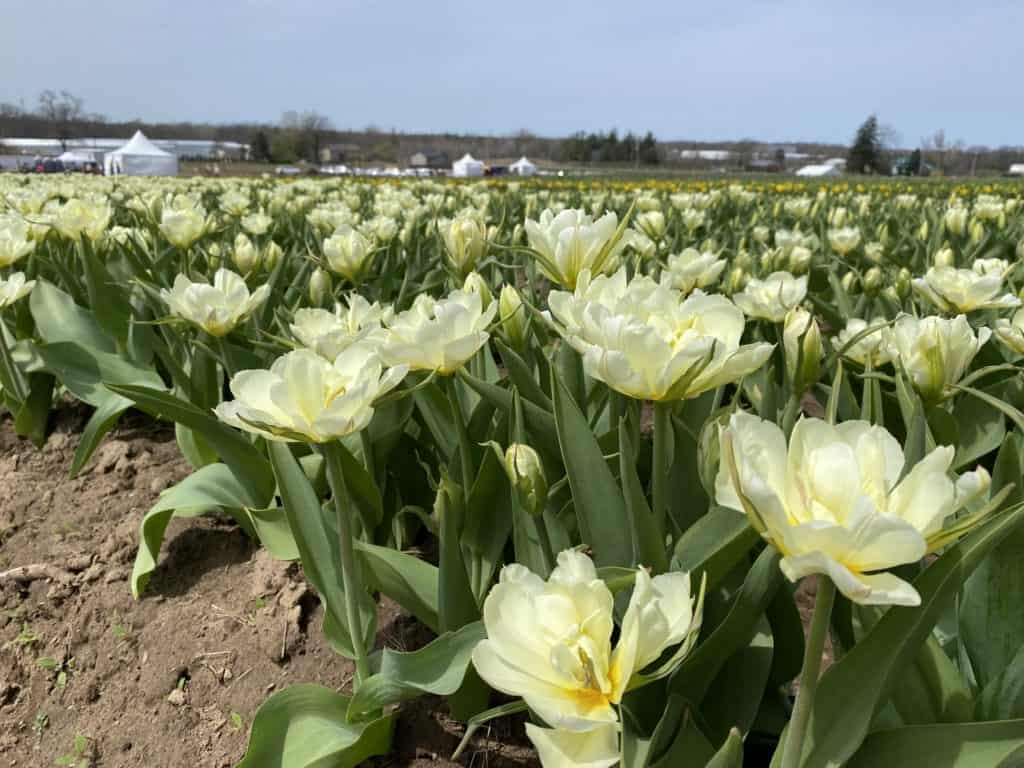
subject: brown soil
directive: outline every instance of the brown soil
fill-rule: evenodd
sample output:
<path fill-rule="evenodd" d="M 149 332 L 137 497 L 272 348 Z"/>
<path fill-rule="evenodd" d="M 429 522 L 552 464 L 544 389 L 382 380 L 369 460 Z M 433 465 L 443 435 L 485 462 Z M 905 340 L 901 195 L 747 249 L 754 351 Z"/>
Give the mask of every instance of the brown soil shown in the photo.
<path fill-rule="evenodd" d="M 321 632 L 322 611 L 296 565 L 274 561 L 231 523 L 209 518 L 171 521 L 159 564 L 141 601 L 132 600 L 129 582 L 141 518 L 160 492 L 189 474 L 169 429 L 134 415 L 122 421 L 76 480 L 67 476 L 87 411 L 72 406 L 57 410 L 48 441 L 41 451 L 14 436 L 8 417 L 0 423 L 0 572 L 19 566 L 46 565 L 48 577 L 29 580 L 0 579 L 0 765 L 42 767 L 71 752 L 77 735 L 87 736 L 86 759 L 94 768 L 167 767 L 222 768 L 233 765 L 244 755 L 249 725 L 258 707 L 271 693 L 294 683 L 317 682 L 346 693 L 353 667 L 329 649 Z M 430 698 L 409 703 L 399 713 L 394 754 L 374 764 L 426 768 L 461 765 L 532 768 L 538 764 L 524 744 L 522 721 L 499 722 L 480 733 L 457 764 L 447 759 L 462 735 L 462 726 L 447 716 L 442 701 Z M 378 645 L 410 650 L 429 640 L 429 633 L 387 600 L 380 601 Z"/>

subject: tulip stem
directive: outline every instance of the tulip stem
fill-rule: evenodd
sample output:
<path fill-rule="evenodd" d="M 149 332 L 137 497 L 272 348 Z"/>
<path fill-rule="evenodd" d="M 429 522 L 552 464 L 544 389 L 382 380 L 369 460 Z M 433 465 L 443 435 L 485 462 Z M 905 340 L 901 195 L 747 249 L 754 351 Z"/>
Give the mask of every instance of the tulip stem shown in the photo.
<path fill-rule="evenodd" d="M 668 485 L 670 466 L 670 440 L 675 440 L 672 433 L 671 412 L 671 403 L 655 402 L 654 407 L 653 439 L 652 498 L 652 511 L 658 530 L 664 530 L 667 514 L 667 506 L 666 493 Z"/>
<path fill-rule="evenodd" d="M 830 623 L 830 618 L 836 594 L 836 588 L 831 579 L 824 575 L 818 575 L 814 612 L 805 646 L 805 651 L 800 678 L 800 685 L 783 752 L 782 768 L 797 768 L 801 762 L 805 737 L 818 684 L 824 646 Z"/>
<path fill-rule="evenodd" d="M 356 674 L 354 682 L 354 691 L 370 674 L 369 664 L 365 646 L 364 629 L 359 610 L 359 602 L 364 593 L 361 584 L 360 572 L 354 550 L 352 522 L 350 518 L 352 506 L 343 473 L 340 443 L 323 443 L 321 450 L 325 460 L 329 484 L 331 488 L 338 527 L 342 582 L 345 598 L 348 629 L 355 658 Z"/>
<path fill-rule="evenodd" d="M 536 528 L 545 570 L 543 577 L 548 578 L 556 565 L 556 560 L 545 521 L 543 511 L 539 515 L 532 516 Z"/>
<path fill-rule="evenodd" d="M 359 432 L 364 461 L 364 467 L 372 480 L 377 484 L 375 457 L 368 427 Z"/>

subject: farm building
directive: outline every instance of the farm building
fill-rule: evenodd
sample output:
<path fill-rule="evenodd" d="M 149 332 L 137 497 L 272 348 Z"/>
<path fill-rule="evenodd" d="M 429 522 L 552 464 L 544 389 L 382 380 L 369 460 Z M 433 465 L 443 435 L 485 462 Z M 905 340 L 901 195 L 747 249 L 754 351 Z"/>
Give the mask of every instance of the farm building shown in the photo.
<path fill-rule="evenodd" d="M 452 164 L 452 176 L 459 177 L 482 177 L 484 174 L 484 164 L 468 153 Z"/>

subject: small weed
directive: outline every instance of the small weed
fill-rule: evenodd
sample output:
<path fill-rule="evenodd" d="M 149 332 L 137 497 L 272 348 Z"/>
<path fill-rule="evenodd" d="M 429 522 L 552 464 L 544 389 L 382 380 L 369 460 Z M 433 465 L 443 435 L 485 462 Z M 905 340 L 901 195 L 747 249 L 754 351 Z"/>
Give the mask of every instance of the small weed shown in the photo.
<path fill-rule="evenodd" d="M 44 712 L 40 711 L 35 716 L 32 727 L 33 732 L 39 737 L 41 737 L 43 733 L 49 726 L 49 716 Z"/>
<path fill-rule="evenodd" d="M 89 768 L 91 761 L 86 754 L 88 747 L 88 737 L 76 733 L 71 751 L 54 760 L 54 765 L 69 768 Z"/>
<path fill-rule="evenodd" d="M 243 729 L 244 725 L 244 721 L 242 715 L 235 711 L 230 712 L 230 726 L 233 731 L 239 731 Z"/>

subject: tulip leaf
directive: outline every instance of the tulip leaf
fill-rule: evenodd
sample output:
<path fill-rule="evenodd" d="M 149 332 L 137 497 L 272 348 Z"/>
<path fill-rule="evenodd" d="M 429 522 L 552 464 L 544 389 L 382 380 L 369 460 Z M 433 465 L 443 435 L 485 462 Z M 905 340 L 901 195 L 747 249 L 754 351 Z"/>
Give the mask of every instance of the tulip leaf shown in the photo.
<path fill-rule="evenodd" d="M 126 346 L 132 308 L 125 295 L 114 283 L 113 279 L 103 264 L 98 258 L 88 240 L 82 239 L 78 244 L 89 302 L 95 317 L 101 328 L 111 337 L 117 340 L 119 347 Z"/>
<path fill-rule="evenodd" d="M 744 762 L 744 746 L 743 737 L 737 729 L 733 728 L 729 733 L 725 742 L 710 760 L 706 764 L 705 768 L 743 768 Z"/>
<path fill-rule="evenodd" d="M 710 503 L 700 478 L 700 465 L 697 440 L 682 419 L 671 417 L 670 422 L 673 428 L 672 458 L 668 480 L 668 512 L 677 529 L 685 533 L 707 513 Z M 699 424 L 694 432 L 699 435 Z"/>
<path fill-rule="evenodd" d="M 668 558 L 665 551 L 665 536 L 649 507 L 637 473 L 637 459 L 627 423 L 624 419 L 619 425 L 620 463 L 620 475 L 624 493 L 626 508 L 630 519 L 635 549 L 633 557 L 635 562 L 652 568 L 655 573 L 662 573 L 668 570 Z"/>
<path fill-rule="evenodd" d="M 112 394 L 96 408 L 84 428 L 74 455 L 69 475 L 74 478 L 88 462 L 94 452 L 108 432 L 113 428 L 121 416 L 131 405 L 131 401 Z"/>
<path fill-rule="evenodd" d="M 514 351 L 496 338 L 495 342 L 511 382 L 525 399 L 545 410 L 550 412 L 553 407 L 549 397 L 544 392 L 526 361 Z"/>
<path fill-rule="evenodd" d="M 53 375 L 42 372 L 30 373 L 27 380 L 28 386 L 28 396 L 15 414 L 14 427 L 16 434 L 30 439 L 36 447 L 42 447 L 46 440 L 46 432 L 50 409 L 52 404 L 55 379 Z"/>
<path fill-rule="evenodd" d="M 340 548 L 337 532 L 326 523 L 324 511 L 312 486 L 288 445 L 274 441 L 269 446 L 271 462 L 288 521 L 297 546 L 305 577 L 315 588 L 324 606 L 324 633 L 335 650 L 348 658 L 354 657 L 345 606 L 347 597 L 343 588 Z M 375 635 L 376 608 L 366 590 L 357 598 L 367 648 L 372 648 Z"/>
<path fill-rule="evenodd" d="M 181 424 L 201 434 L 217 452 L 223 461 L 231 467 L 245 487 L 248 506 L 265 507 L 273 492 L 273 477 L 268 462 L 242 434 L 217 420 L 215 416 L 171 394 L 147 387 L 107 383 L 107 388 L 116 393 L 133 401 L 140 407 Z"/>
<path fill-rule="evenodd" d="M 504 467 L 493 450 L 485 450 L 467 502 L 462 537 L 462 548 L 471 560 L 470 565 L 471 587 L 478 600 L 482 601 L 488 590 L 496 570 L 502 558 L 502 553 L 512 529 L 512 511 L 511 491 Z"/>
<path fill-rule="evenodd" d="M 1024 754 L 1024 719 L 999 721 L 915 726 L 875 732 L 866 737 L 862 746 L 845 765 L 849 768 L 874 768 L 887 765 L 902 768 L 980 768 L 984 766 L 1012 768 Z"/>
<path fill-rule="evenodd" d="M 526 427 L 532 439 L 536 441 L 538 450 L 542 450 L 552 456 L 559 456 L 558 432 L 552 414 L 524 398 L 522 402 L 522 411 Z M 482 397 L 510 414 L 513 406 L 513 393 L 507 389 L 484 381 L 474 377 L 463 370 L 459 374 L 461 379 Z"/>
<path fill-rule="evenodd" d="M 1024 560 L 1021 555 L 1024 547 L 1024 531 L 1017 530 L 995 549 L 965 584 L 959 604 L 960 637 L 979 687 L 985 688 L 1006 670 L 1024 645 L 1024 614 L 1018 606 L 1019 595 L 1024 591 Z M 992 492 L 997 492 L 1012 483 L 1015 487 L 1006 503 L 1011 505 L 1024 501 L 1024 464 L 1019 433 L 1014 432 L 1006 436 L 997 456 L 993 472 Z"/>
<path fill-rule="evenodd" d="M 218 463 L 206 466 L 190 475 L 176 485 L 164 491 L 143 518 L 140 528 L 140 540 L 131 578 L 131 588 L 135 599 L 139 598 L 156 566 L 167 526 L 172 517 L 193 517 L 218 509 L 239 509 L 246 505 L 246 490 L 236 475 L 227 465 Z"/>
<path fill-rule="evenodd" d="M 669 689 L 693 702 L 701 702 L 716 676 L 733 655 L 748 646 L 756 634 L 759 623 L 782 580 L 778 552 L 769 547 L 763 550 L 747 574 L 742 586 L 735 595 L 724 619 L 711 633 L 700 642 L 669 679 Z"/>
<path fill-rule="evenodd" d="M 671 569 L 685 571 L 692 574 L 703 573 L 707 575 L 709 588 L 714 588 L 726 574 L 730 572 L 759 539 L 757 532 L 751 527 L 745 515 L 734 510 L 716 506 L 689 528 L 677 541 L 671 563 Z"/>
<path fill-rule="evenodd" d="M 119 385 L 138 385 L 162 390 L 164 383 L 153 369 L 136 365 L 124 357 L 84 346 L 73 341 L 64 341 L 37 345 L 37 352 L 42 360 L 46 370 L 55 375 L 61 383 L 79 399 L 98 408 L 114 396 L 104 385 L 108 383 Z M 122 397 L 118 398 L 127 408 L 132 402 Z"/>
<path fill-rule="evenodd" d="M 355 544 L 364 568 L 368 589 L 382 593 L 394 601 L 434 632 L 439 630 L 438 606 L 439 576 L 437 567 L 411 555 L 388 548 L 356 540 Z"/>
<path fill-rule="evenodd" d="M 956 406 L 952 414 L 957 424 L 958 441 L 954 463 L 954 468 L 961 471 L 966 469 L 983 457 L 994 451 L 998 450 L 1006 433 L 1004 418 L 998 410 L 976 398 L 963 398 Z"/>
<path fill-rule="evenodd" d="M 754 636 L 747 645 L 729 658 L 710 686 L 700 705 L 700 710 L 705 722 L 705 732 L 715 744 L 726 738 L 731 729 L 738 728 L 744 735 L 749 732 L 759 710 L 773 664 L 774 642 L 769 623 L 763 615 L 757 622 Z"/>
<path fill-rule="evenodd" d="M 435 381 L 413 391 L 413 398 L 422 419 L 442 455 L 449 459 L 455 455 L 458 444 L 447 397 Z"/>
<path fill-rule="evenodd" d="M 981 720 L 998 720 L 1024 717 L 1024 646 L 1022 646 L 1010 664 L 986 685 L 977 698 L 973 718 Z"/>
<path fill-rule="evenodd" d="M 243 526 L 252 528 L 261 544 L 271 556 L 278 560 L 285 561 L 299 560 L 300 554 L 283 508 L 274 506 L 263 509 L 249 508 L 238 509 L 239 517 L 245 516 L 245 522 L 240 522 Z"/>
<path fill-rule="evenodd" d="M 237 768 L 355 768 L 375 756 L 387 754 L 391 750 L 394 716 L 388 715 L 370 721 L 351 723 L 345 719 L 350 700 L 325 687 L 317 685 L 295 685 L 275 694 L 262 704 L 253 721 L 247 751 Z"/>
<path fill-rule="evenodd" d="M 596 565 L 633 566 L 634 544 L 629 516 L 621 491 L 605 461 L 603 453 L 584 415 L 558 375 L 557 368 L 552 366 L 552 388 L 556 423 L 560 445 L 582 539 L 593 551 Z"/>
<path fill-rule="evenodd" d="M 910 664 L 941 615 L 968 577 L 989 553 L 1015 529 L 1024 517 L 1024 505 L 998 516 L 952 546 L 914 580 L 914 586 L 921 598 L 920 608 L 892 607 L 860 642 L 823 675 L 812 712 L 801 767 L 815 768 L 840 764 L 852 756 L 865 738 L 875 714 L 882 708 L 900 673 Z"/>
<path fill-rule="evenodd" d="M 69 295 L 44 279 L 38 279 L 34 288 L 29 296 L 30 309 L 40 338 L 46 343 L 65 342 L 74 342 L 86 348 L 102 352 L 113 353 L 117 351 L 116 344 L 102 329 L 92 313 L 76 304 Z"/>
<path fill-rule="evenodd" d="M 405 653 L 385 649 L 382 654 L 379 671 L 363 681 L 349 703 L 348 714 L 350 719 L 355 720 L 388 706 L 425 694 L 448 696 L 456 692 L 462 684 L 471 663 L 472 651 L 480 641 L 486 638 L 486 632 L 481 622 L 472 622 L 455 631 L 443 634 L 419 650 Z"/>

